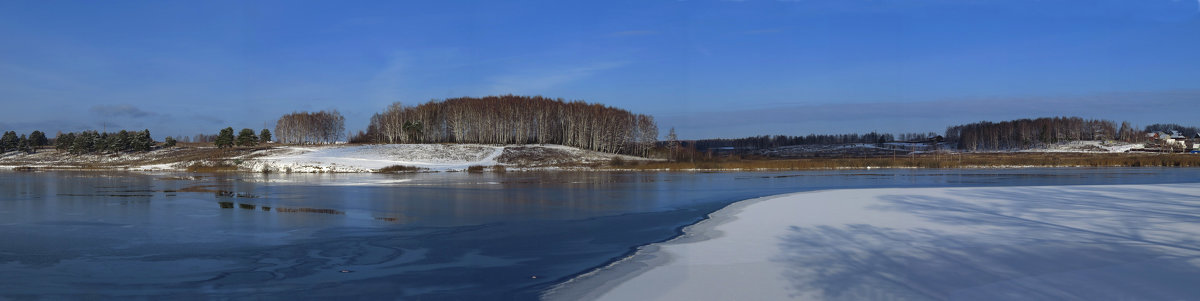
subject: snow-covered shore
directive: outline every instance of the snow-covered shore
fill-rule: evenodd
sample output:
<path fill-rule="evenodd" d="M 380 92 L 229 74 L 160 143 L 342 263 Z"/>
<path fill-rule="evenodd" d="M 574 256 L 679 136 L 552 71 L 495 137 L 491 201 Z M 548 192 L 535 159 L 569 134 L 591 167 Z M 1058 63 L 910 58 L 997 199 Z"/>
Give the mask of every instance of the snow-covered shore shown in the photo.
<path fill-rule="evenodd" d="M 1171 185 L 1143 185 L 830 190 L 769 197 L 739 202 L 712 214 L 711 218 L 685 229 L 686 234 L 672 241 L 644 246 L 635 255 L 569 281 L 545 293 L 547 300 L 947 300 L 1190 300 L 1200 298 L 1200 243 L 1200 184 Z"/>
<path fill-rule="evenodd" d="M 504 147 L 466 144 L 456 145 L 428 144 L 402 144 L 400 145 L 377 145 L 314 147 L 282 147 L 264 151 L 256 155 L 261 155 L 248 160 L 240 168 L 256 171 L 289 172 L 372 172 L 390 166 L 400 165 L 432 170 L 464 170 L 471 166 L 491 166 L 499 164 L 497 158 L 503 153 Z"/>
<path fill-rule="evenodd" d="M 176 147 L 140 153 L 73 155 L 51 149 L 45 149 L 33 154 L 11 152 L 0 157 L 0 169 L 24 167 L 43 169 L 80 169 L 154 171 L 179 171 L 198 166 L 223 168 L 229 170 L 264 172 L 376 172 L 386 167 L 399 166 L 426 171 L 461 171 L 473 166 L 489 167 L 502 166 L 506 168 L 551 168 L 605 164 L 616 158 L 627 161 L 648 160 L 644 158 L 604 153 L 557 145 L 491 145 L 469 144 L 389 144 L 385 145 L 365 145 L 271 146 L 222 150 L 211 147 Z"/>
<path fill-rule="evenodd" d="M 413 167 L 428 171 L 463 171 L 473 166 L 490 167 L 499 165 L 508 168 L 540 168 L 576 164 L 605 164 L 616 158 L 624 160 L 648 160 L 643 158 L 597 152 L 559 145 L 491 145 L 469 144 L 387 144 L 382 145 L 325 146 L 309 147 L 285 146 L 250 154 L 238 168 L 243 170 L 281 172 L 374 172 L 389 166 L 400 166 Z"/>

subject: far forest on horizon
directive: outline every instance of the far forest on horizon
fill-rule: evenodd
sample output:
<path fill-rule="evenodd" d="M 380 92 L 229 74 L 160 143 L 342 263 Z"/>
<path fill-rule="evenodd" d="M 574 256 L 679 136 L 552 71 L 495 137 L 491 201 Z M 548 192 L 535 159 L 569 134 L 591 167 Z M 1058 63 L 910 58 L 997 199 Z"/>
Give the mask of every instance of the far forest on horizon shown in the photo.
<path fill-rule="evenodd" d="M 538 96 L 501 95 L 497 96 L 449 98 L 406 106 L 398 102 L 373 115 L 367 128 L 347 136 L 344 117 L 337 111 L 295 112 L 283 115 L 275 123 L 273 140 L 268 128 L 257 134 L 251 129 L 243 129 L 235 138 L 233 127 L 222 128 L 218 134 L 199 134 L 194 137 L 166 137 L 161 145 L 149 138 L 149 130 L 107 133 L 92 131 L 61 133 L 48 140 L 40 130 L 27 136 L 8 131 L 0 141 L 0 152 L 19 151 L 34 153 L 38 147 L 49 146 L 75 154 L 136 152 L 174 146 L 177 141 L 185 143 L 213 143 L 222 148 L 254 146 L 261 143 L 300 144 L 332 144 L 344 141 L 355 144 L 442 143 L 507 144 L 555 144 L 602 152 L 647 157 L 675 158 L 681 153 L 712 153 L 715 149 L 727 154 L 792 146 L 835 145 L 857 144 L 895 147 L 899 144 L 925 144 L 930 150 L 955 149 L 965 151 L 1000 151 L 1030 149 L 1071 141 L 1097 141 L 1133 143 L 1153 143 L 1156 132 L 1200 142 L 1200 128 L 1175 124 L 1153 124 L 1140 129 L 1126 122 L 1076 117 L 1049 117 L 992 122 L 986 121 L 950 126 L 942 133 L 923 133 L 809 134 L 804 136 L 766 135 L 737 138 L 678 140 L 674 127 L 660 140 L 658 127 L 653 116 L 633 113 L 627 110 L 597 103 Z M 1191 149 L 1194 144 L 1189 140 L 1186 148 Z"/>
<path fill-rule="evenodd" d="M 872 132 L 865 134 L 810 134 L 805 136 L 767 135 L 738 138 L 726 138 L 683 140 L 677 142 L 682 148 L 702 152 L 719 149 L 728 149 L 734 152 L 791 146 L 814 145 L 908 143 L 936 144 L 963 151 L 996 151 L 1030 149 L 1062 142 L 1081 141 L 1116 141 L 1130 143 L 1144 143 L 1153 141 L 1149 134 L 1158 132 L 1175 133 L 1187 138 L 1196 138 L 1200 128 L 1173 124 L 1153 124 L 1139 130 L 1128 122 L 1123 122 L 1118 126 L 1114 121 L 1076 117 L 1044 117 L 1033 119 L 1021 119 L 997 122 L 987 121 L 951 126 L 940 134 L 934 132 L 891 134 Z"/>

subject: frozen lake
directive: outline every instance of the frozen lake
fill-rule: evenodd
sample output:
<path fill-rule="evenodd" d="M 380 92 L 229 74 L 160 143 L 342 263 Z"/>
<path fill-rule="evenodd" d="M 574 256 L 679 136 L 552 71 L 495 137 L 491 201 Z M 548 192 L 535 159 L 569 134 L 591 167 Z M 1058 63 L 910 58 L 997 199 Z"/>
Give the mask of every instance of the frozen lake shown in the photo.
<path fill-rule="evenodd" d="M 826 189 L 869 188 L 1188 183 L 1200 181 L 1200 169 L 1007 169 L 1003 170 L 882 170 L 746 173 L 596 173 L 562 172 L 494 174 L 443 173 L 406 175 L 350 174 L 215 174 L 71 172 L 0 173 L 0 279 L 0 297 L 53 296 L 75 298 L 171 298 L 175 297 L 284 299 L 344 296 L 369 299 L 536 299 L 543 289 L 629 254 L 638 246 L 671 239 L 684 227 L 733 202 L 768 195 Z"/>

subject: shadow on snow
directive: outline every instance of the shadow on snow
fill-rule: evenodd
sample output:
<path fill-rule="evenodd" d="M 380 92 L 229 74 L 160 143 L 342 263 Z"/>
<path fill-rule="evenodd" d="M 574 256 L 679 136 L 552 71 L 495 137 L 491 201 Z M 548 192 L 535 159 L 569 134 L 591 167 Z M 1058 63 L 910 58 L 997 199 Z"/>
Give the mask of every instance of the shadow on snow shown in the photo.
<path fill-rule="evenodd" d="M 828 300 L 1178 300 L 1200 298 L 1200 244 L 1195 240 L 1196 232 L 1179 232 L 1180 226 L 1195 228 L 1200 222 L 1200 197 L 1145 189 L 1077 187 L 967 190 L 951 198 L 916 195 L 882 195 L 883 204 L 869 209 L 906 212 L 935 223 L 951 226 L 954 231 L 926 229 L 893 229 L 864 224 L 842 226 L 792 227 L 781 243 L 782 253 L 776 260 L 788 266 L 785 274 L 797 294 L 817 294 Z"/>

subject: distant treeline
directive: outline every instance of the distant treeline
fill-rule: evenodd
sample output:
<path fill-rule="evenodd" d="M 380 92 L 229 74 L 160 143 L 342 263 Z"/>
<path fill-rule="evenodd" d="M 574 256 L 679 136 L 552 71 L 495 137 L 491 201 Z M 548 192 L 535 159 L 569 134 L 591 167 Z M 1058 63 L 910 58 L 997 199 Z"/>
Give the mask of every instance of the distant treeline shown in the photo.
<path fill-rule="evenodd" d="M 683 146 L 688 147 L 694 146 L 698 150 L 702 151 L 712 149 L 731 147 L 737 149 L 764 149 L 778 147 L 800 145 L 839 144 L 860 143 L 869 143 L 873 144 L 902 141 L 923 142 L 935 136 L 935 133 L 905 133 L 896 135 L 884 133 L 871 132 L 866 134 L 832 134 L 828 135 L 816 134 L 810 134 L 806 136 L 787 136 L 783 135 L 769 136 L 761 136 L 727 139 L 702 139 L 683 142 Z"/>
<path fill-rule="evenodd" d="M 373 115 L 366 131 L 352 137 L 351 142 L 368 143 L 472 143 L 495 144 L 558 144 L 611 153 L 646 155 L 655 144 L 658 134 L 657 126 L 651 116 L 632 113 L 623 109 L 580 101 L 569 101 L 539 97 L 505 95 L 477 98 L 467 97 L 432 101 L 407 107 L 395 102 L 383 112 Z"/>
<path fill-rule="evenodd" d="M 1112 120 L 1088 119 L 1077 117 L 1048 117 L 1033 119 L 1023 119 L 995 122 L 985 121 L 948 127 L 941 140 L 964 150 L 996 150 L 1027 149 L 1061 142 L 1114 140 L 1128 142 L 1143 142 L 1147 140 L 1146 133 L 1160 131 L 1166 132 L 1177 131 L 1190 138 L 1200 132 L 1200 128 L 1184 126 L 1176 124 L 1156 124 L 1148 126 L 1143 130 L 1137 129 L 1128 122 L 1122 122 L 1119 126 Z M 735 153 L 750 150 L 799 145 L 906 142 L 928 142 L 939 136 L 933 133 L 882 134 L 875 132 L 864 134 L 856 134 L 789 136 L 760 136 L 730 139 L 705 139 L 686 141 L 680 141 L 680 147 L 697 151 L 724 148 L 733 148 Z"/>
<path fill-rule="evenodd" d="M 993 150 L 1022 149 L 1061 142 L 1092 140 L 1114 140 L 1133 141 L 1141 138 L 1140 132 L 1124 121 L 1119 129 L 1114 122 L 1109 120 L 1085 119 L 1078 117 L 1056 117 L 1052 118 L 1023 119 L 998 122 L 987 121 L 948 127 L 945 136 L 948 141 L 957 142 L 958 149 L 969 150 Z"/>
<path fill-rule="evenodd" d="M 60 133 L 55 136 L 55 148 L 61 151 L 66 151 L 73 154 L 134 152 L 142 152 L 151 150 L 155 143 L 148 130 L 132 132 L 124 130 L 111 133 L 100 133 L 94 130 L 75 133 Z"/>

